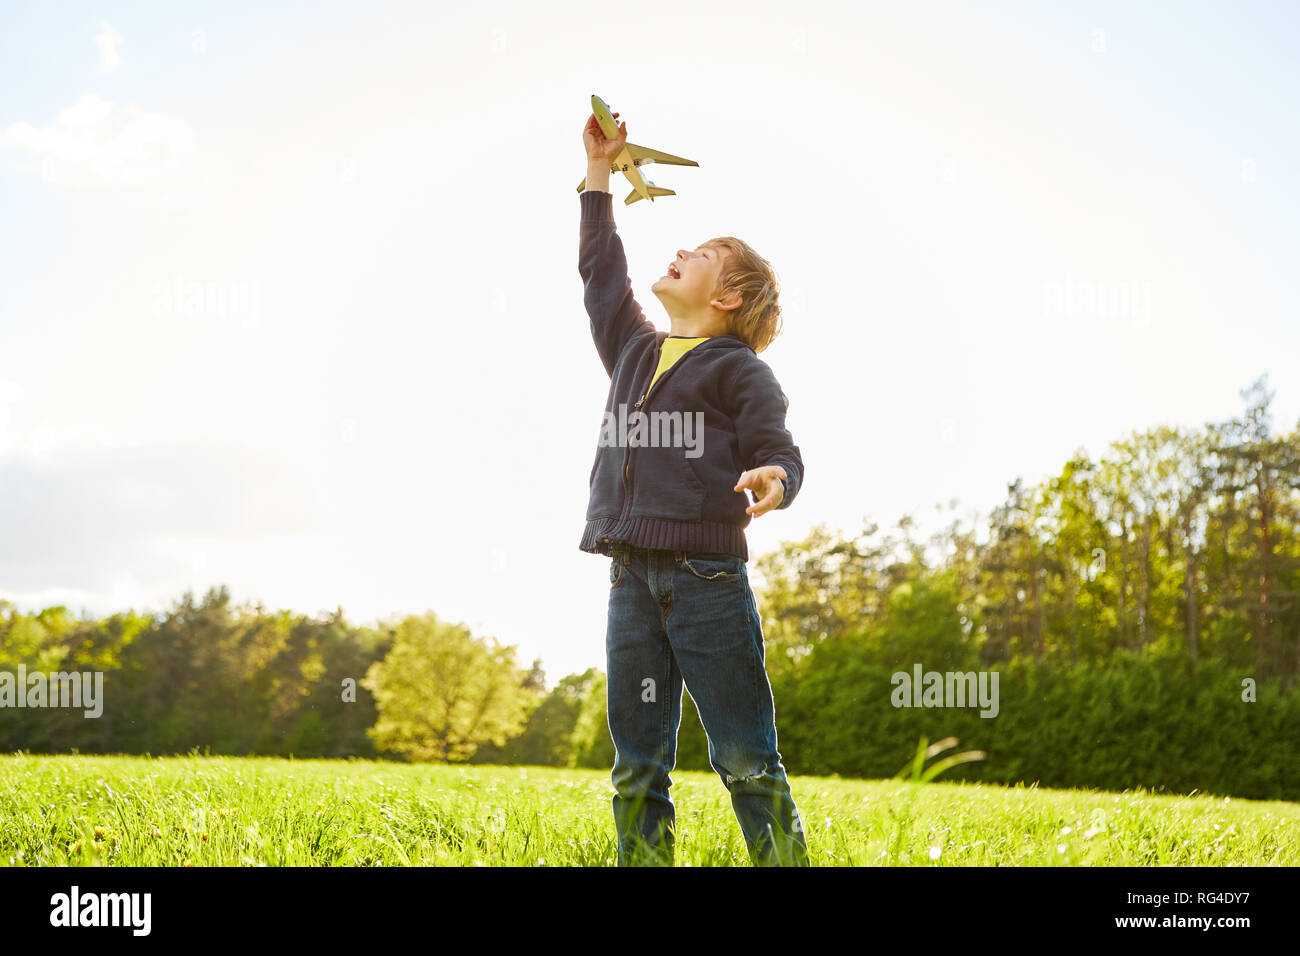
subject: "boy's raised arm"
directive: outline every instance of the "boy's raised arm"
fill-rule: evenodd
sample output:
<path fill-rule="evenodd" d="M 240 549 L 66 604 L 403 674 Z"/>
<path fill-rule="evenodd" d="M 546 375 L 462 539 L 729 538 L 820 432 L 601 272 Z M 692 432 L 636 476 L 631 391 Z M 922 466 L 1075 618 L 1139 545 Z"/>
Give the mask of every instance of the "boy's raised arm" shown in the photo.
<path fill-rule="evenodd" d="M 584 283 L 584 303 L 589 316 L 592 335 L 606 372 L 612 377 L 618 357 L 630 339 L 637 334 L 654 334 L 654 328 L 633 296 L 624 249 L 616 230 L 612 212 L 612 195 L 608 192 L 611 162 L 622 150 L 627 138 L 626 123 L 621 124 L 620 137 L 615 140 L 605 139 L 593 113 L 584 129 L 584 144 L 588 157 L 586 188 L 579 196 L 581 206 L 579 271 Z"/>

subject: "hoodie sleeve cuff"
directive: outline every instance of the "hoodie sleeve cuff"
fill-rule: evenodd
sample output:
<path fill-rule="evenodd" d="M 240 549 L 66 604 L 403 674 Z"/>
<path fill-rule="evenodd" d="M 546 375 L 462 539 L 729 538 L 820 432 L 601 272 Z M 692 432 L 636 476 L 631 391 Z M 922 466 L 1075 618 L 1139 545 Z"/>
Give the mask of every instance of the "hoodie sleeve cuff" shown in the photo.
<path fill-rule="evenodd" d="M 604 222 L 613 220 L 612 209 L 612 193 L 587 188 L 579 195 L 581 211 L 581 222 Z"/>

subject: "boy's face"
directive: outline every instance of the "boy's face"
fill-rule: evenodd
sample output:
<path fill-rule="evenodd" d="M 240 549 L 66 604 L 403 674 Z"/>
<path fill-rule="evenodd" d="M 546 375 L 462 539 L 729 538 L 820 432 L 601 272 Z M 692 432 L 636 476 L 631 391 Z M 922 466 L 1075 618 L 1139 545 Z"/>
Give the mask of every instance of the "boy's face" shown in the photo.
<path fill-rule="evenodd" d="M 714 293 L 729 251 L 715 246 L 703 245 L 692 251 L 680 249 L 663 276 L 652 285 L 651 289 L 670 312 L 678 311 L 695 312 L 707 309 L 714 298 Z"/>

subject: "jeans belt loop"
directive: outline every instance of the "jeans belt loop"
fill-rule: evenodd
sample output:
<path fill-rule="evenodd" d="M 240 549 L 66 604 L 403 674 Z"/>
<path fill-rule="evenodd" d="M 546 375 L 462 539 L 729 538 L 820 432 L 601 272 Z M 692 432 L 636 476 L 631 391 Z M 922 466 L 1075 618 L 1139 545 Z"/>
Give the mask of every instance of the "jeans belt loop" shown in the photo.
<path fill-rule="evenodd" d="M 676 550 L 674 553 L 674 560 L 678 562 L 682 561 L 684 558 L 684 552 L 680 550 Z"/>

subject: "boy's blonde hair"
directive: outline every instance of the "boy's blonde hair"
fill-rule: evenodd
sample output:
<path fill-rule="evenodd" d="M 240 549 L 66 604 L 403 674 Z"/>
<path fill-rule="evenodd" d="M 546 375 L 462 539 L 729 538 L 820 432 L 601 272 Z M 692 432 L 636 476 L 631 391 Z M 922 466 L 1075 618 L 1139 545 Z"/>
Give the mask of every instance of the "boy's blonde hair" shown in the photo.
<path fill-rule="evenodd" d="M 737 294 L 742 298 L 741 305 L 729 313 L 729 332 L 748 344 L 756 352 L 762 352 L 780 333 L 782 326 L 782 314 L 779 299 L 779 281 L 770 263 L 756 252 L 749 244 L 735 237 L 726 236 L 709 240 L 703 245 L 726 250 L 729 254 L 720 274 L 714 297 L 725 300 Z"/>

